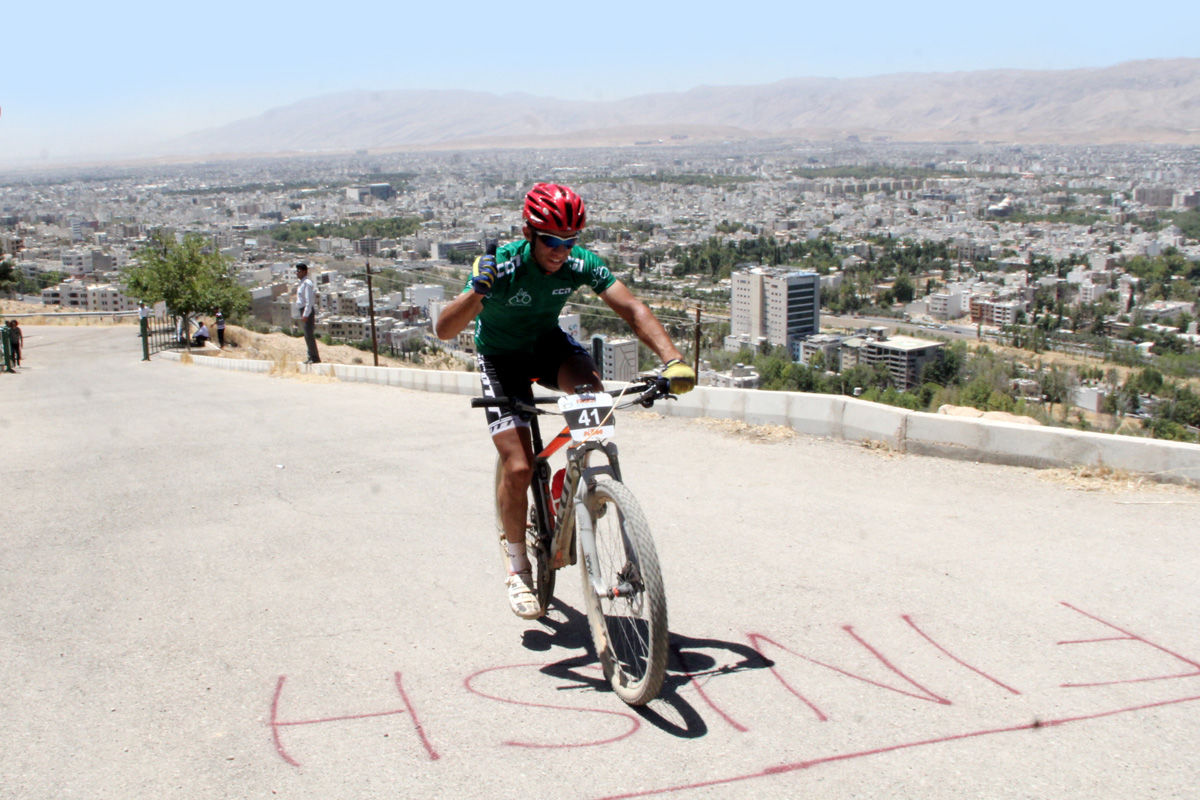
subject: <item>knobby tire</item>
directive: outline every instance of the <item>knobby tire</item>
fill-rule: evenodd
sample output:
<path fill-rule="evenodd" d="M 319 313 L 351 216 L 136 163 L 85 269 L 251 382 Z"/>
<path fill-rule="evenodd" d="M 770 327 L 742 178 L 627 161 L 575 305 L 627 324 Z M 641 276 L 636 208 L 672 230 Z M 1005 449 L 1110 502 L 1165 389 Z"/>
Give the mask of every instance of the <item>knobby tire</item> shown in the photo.
<path fill-rule="evenodd" d="M 668 628 L 665 592 L 658 558 L 646 519 L 632 492 L 619 481 L 599 480 L 590 494 L 588 506 L 595 535 L 596 561 L 605 590 L 621 585 L 635 588 L 628 596 L 598 597 L 593 590 L 587 570 L 588 554 L 582 553 L 579 559 L 590 632 L 604 673 L 618 696 L 629 705 L 643 705 L 657 697 L 663 683 L 668 655 Z"/>

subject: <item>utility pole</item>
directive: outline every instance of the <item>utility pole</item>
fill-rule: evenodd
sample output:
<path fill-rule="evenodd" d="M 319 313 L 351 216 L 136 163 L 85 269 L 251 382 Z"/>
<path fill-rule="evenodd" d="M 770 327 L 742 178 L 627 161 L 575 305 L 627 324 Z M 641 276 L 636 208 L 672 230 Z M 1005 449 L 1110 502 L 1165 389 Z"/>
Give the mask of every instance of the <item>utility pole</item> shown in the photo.
<path fill-rule="evenodd" d="M 698 378 L 700 370 L 700 329 L 701 308 L 698 304 L 695 309 L 694 346 L 694 372 Z"/>
<path fill-rule="evenodd" d="M 373 296 L 372 275 L 368 258 L 366 265 L 366 276 L 368 292 L 370 323 L 372 347 L 374 362 L 374 366 L 379 367 L 379 362 Z"/>

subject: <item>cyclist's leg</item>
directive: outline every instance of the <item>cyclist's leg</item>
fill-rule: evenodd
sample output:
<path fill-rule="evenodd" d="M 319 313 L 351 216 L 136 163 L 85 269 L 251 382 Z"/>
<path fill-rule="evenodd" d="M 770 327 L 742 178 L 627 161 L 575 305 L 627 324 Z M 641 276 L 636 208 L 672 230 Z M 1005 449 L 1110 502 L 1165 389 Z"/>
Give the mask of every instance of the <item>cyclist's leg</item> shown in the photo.
<path fill-rule="evenodd" d="M 528 512 L 527 497 L 532 474 L 532 446 L 528 427 L 511 427 L 494 434 L 492 440 L 497 450 L 502 468 L 502 474 L 497 490 L 497 505 L 507 541 L 524 547 L 526 521 Z"/>
<path fill-rule="evenodd" d="M 583 387 L 596 391 L 602 391 L 603 387 L 595 362 L 590 355 L 577 353 L 570 356 L 561 365 L 558 372 L 558 386 L 563 387 L 571 387 L 566 391 L 577 392 Z"/>
<path fill-rule="evenodd" d="M 487 418 L 489 429 L 501 463 L 501 476 L 497 486 L 496 502 L 506 541 L 514 543 L 524 543 L 527 508 L 527 492 L 532 474 L 533 452 L 528 422 L 507 411 L 488 409 Z M 483 394 L 488 397 L 504 396 L 532 400 L 532 391 L 527 360 L 512 356 L 479 354 L 477 358 Z"/>
<path fill-rule="evenodd" d="M 539 617 L 545 611 L 536 591 L 535 570 L 527 549 L 526 524 L 528 509 L 528 489 L 532 472 L 532 452 L 528 427 L 514 427 L 495 434 L 493 440 L 501 460 L 502 472 L 497 491 L 497 504 L 504 529 L 505 542 L 508 559 L 508 573 L 505 582 L 512 611 L 518 616 L 527 619 Z"/>
<path fill-rule="evenodd" d="M 535 356 L 539 383 L 564 392 L 573 393 L 584 387 L 596 391 L 603 389 L 598 369 L 590 353 L 575 339 L 558 327 L 539 337 L 535 347 Z"/>

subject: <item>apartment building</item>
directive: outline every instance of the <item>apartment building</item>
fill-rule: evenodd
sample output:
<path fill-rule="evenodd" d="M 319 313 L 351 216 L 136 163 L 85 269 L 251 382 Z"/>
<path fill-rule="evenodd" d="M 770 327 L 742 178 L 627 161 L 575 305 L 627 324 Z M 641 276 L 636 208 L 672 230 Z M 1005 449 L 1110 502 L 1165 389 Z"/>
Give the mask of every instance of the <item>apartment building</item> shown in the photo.
<path fill-rule="evenodd" d="M 1089 281 L 1080 284 L 1078 292 L 1078 301 L 1082 304 L 1090 304 L 1099 302 L 1109 290 L 1108 285 L 1093 283 Z"/>
<path fill-rule="evenodd" d="M 993 299 L 974 295 L 970 300 L 970 315 L 973 323 L 997 326 L 999 327 L 1016 323 L 1017 315 L 1025 309 L 1024 304 L 1018 301 Z"/>
<path fill-rule="evenodd" d="M 1183 314 L 1192 315 L 1196 310 L 1196 305 L 1185 301 L 1157 300 L 1141 306 L 1140 311 L 1150 320 L 1164 320 L 1173 318 Z"/>
<path fill-rule="evenodd" d="M 367 294 L 365 288 L 355 288 L 353 289 L 328 291 L 320 294 L 318 298 L 318 304 L 324 310 L 336 315 L 354 316 L 359 314 L 360 302 L 365 305 Z"/>
<path fill-rule="evenodd" d="M 582 341 L 583 334 L 582 329 L 581 315 L 577 313 L 564 313 L 559 316 L 558 322 L 561 329 L 577 341 Z"/>
<path fill-rule="evenodd" d="M 86 291 L 88 311 L 114 312 L 137 310 L 137 300 L 126 296 L 120 288 L 107 284 L 87 286 Z"/>
<path fill-rule="evenodd" d="M 465 240 L 452 242 L 444 241 L 433 242 L 431 245 L 431 257 L 436 260 L 442 260 L 450 258 L 451 253 L 460 253 L 467 254 L 481 251 L 483 248 L 482 242 L 478 240 Z"/>
<path fill-rule="evenodd" d="M 840 350 L 845 337 L 833 334 L 818 334 L 805 339 L 801 344 L 801 354 L 799 360 L 804 364 L 811 367 L 819 363 L 823 369 L 837 372 L 840 368 Z"/>
<path fill-rule="evenodd" d="M 358 185 L 347 187 L 345 191 L 345 198 L 349 201 L 355 203 L 362 203 L 372 200 L 389 200 L 395 196 L 395 191 L 389 183 L 374 183 L 367 185 Z"/>
<path fill-rule="evenodd" d="M 1149 186 L 1145 186 L 1134 189 L 1134 201 L 1149 206 L 1170 207 L 1174 200 L 1176 192 L 1173 187 Z"/>
<path fill-rule="evenodd" d="M 609 381 L 631 381 L 636 377 L 638 370 L 638 341 L 634 339 L 611 339 L 602 335 L 594 335 L 591 341 L 592 355 L 599 369 L 602 380 Z"/>
<path fill-rule="evenodd" d="M 417 284 L 405 289 L 405 298 L 409 304 L 420 307 L 427 312 L 431 302 L 435 302 L 443 300 L 445 296 L 445 288 L 438 284 Z"/>
<path fill-rule="evenodd" d="M 941 358 L 944 344 L 905 336 L 887 337 L 877 331 L 863 340 L 858 352 L 859 362 L 866 366 L 882 366 L 886 368 L 895 387 L 901 390 L 906 390 L 920 386 L 922 369 Z"/>
<path fill-rule="evenodd" d="M 755 267 L 751 269 L 733 273 L 731 277 L 731 339 L 741 341 L 743 336 L 755 339 L 761 337 L 773 345 L 786 347 L 795 359 L 800 359 L 800 342 L 819 331 L 820 278 L 816 273 L 778 268 Z"/>
<path fill-rule="evenodd" d="M 74 273 L 87 273 L 112 270 L 116 265 L 116 260 L 114 256 L 95 249 L 85 250 L 62 250 L 60 257 L 64 270 Z"/>
<path fill-rule="evenodd" d="M 936 319 L 948 320 L 958 318 L 968 311 L 968 305 L 969 292 L 966 287 L 957 284 L 948 286 L 942 291 L 929 294 L 926 302 L 928 315 Z"/>
<path fill-rule="evenodd" d="M 43 289 L 40 296 L 44 305 L 59 305 L 65 308 L 72 308 L 82 310 L 88 310 L 88 292 L 86 284 L 80 280 L 71 279 L 62 282 L 56 286 Z"/>
<path fill-rule="evenodd" d="M 371 339 L 371 327 L 372 323 L 370 317 L 350 316 L 331 316 L 318 321 L 317 327 L 322 333 L 326 333 L 334 340 L 357 342 Z M 376 317 L 375 322 L 376 338 L 388 332 L 397 324 L 397 320 L 387 317 Z"/>
<path fill-rule="evenodd" d="M 22 236 L 18 234 L 0 234 L 0 256 L 17 255 L 24 246 L 24 240 Z"/>
<path fill-rule="evenodd" d="M 758 373 L 753 367 L 740 363 L 735 364 L 733 368 L 726 372 L 713 371 L 706 361 L 702 366 L 698 377 L 701 384 L 711 386 L 744 389 L 755 389 L 759 387 L 760 377 Z"/>

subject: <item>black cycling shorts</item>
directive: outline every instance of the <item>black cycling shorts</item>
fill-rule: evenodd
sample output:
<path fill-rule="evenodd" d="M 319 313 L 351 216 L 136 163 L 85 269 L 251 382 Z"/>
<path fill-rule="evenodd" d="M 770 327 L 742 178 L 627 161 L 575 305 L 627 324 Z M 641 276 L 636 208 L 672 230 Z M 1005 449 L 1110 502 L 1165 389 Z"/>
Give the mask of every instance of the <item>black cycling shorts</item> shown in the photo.
<path fill-rule="evenodd" d="M 477 354 L 477 362 L 481 378 L 483 395 L 487 397 L 511 397 L 531 401 L 533 396 L 532 385 L 535 381 L 545 387 L 558 390 L 557 379 L 560 366 L 573 356 L 580 355 L 591 360 L 591 355 L 579 342 L 560 328 L 556 327 L 543 334 L 537 339 L 531 352 L 507 353 L 487 355 Z M 489 431 L 493 435 L 515 427 L 528 427 L 529 422 L 506 410 L 487 408 L 486 413 Z"/>

